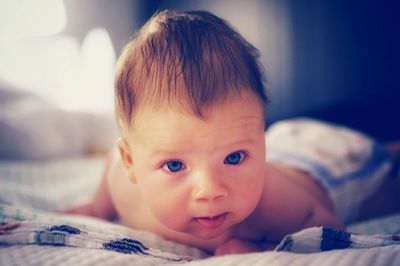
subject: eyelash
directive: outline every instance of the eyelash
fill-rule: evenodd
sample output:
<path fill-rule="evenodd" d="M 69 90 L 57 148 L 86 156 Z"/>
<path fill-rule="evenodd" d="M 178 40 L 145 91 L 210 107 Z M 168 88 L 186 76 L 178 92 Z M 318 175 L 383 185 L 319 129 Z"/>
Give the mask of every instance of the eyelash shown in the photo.
<path fill-rule="evenodd" d="M 169 161 L 165 162 L 167 163 L 162 164 L 162 168 L 168 172 L 171 173 L 175 173 L 180 171 L 186 169 L 186 167 L 181 161 L 177 160 L 171 160 Z M 179 169 L 175 171 L 171 170 L 169 166 L 170 163 L 178 163 L 180 164 L 182 168 Z"/>
<path fill-rule="evenodd" d="M 248 154 L 244 151 L 236 151 L 227 155 L 224 160 L 224 164 L 233 165 L 238 165 L 242 163 L 248 156 Z M 174 173 L 179 172 L 185 169 L 187 169 L 186 168 L 185 164 L 178 160 L 170 160 L 163 164 L 162 163 L 162 168 L 166 171 L 170 173 Z M 237 153 L 239 153 L 240 157 L 241 156 L 238 162 L 236 163 L 229 162 L 227 161 L 229 156 L 234 155 Z M 172 170 L 171 167 L 174 168 L 174 166 L 170 164 L 173 163 L 178 163 L 177 168 L 176 170 Z"/>
<path fill-rule="evenodd" d="M 234 165 L 238 165 L 242 163 L 244 159 L 245 160 L 247 158 L 248 154 L 244 151 L 236 151 L 234 152 L 233 152 L 227 155 L 225 159 L 224 158 L 224 162 L 225 164 Z M 228 157 L 232 155 L 236 154 L 239 153 L 241 157 L 237 163 L 230 163 L 227 161 Z"/>

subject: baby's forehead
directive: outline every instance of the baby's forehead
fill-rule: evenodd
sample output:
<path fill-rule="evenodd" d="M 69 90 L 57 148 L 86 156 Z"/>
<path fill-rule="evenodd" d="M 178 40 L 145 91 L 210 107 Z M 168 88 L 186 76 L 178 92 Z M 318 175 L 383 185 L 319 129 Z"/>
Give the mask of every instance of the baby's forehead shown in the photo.
<path fill-rule="evenodd" d="M 222 116 L 202 118 L 191 115 L 173 112 L 167 112 L 156 115 L 150 112 L 138 115 L 137 123 L 133 127 L 131 133 L 128 137 L 128 142 L 130 142 L 134 148 L 141 150 L 141 153 L 161 153 L 156 151 L 162 151 L 163 155 L 168 154 L 185 153 L 189 154 L 194 153 L 198 154 L 217 153 L 222 150 L 241 149 L 245 145 L 259 141 L 263 136 L 263 125 L 261 116 L 254 113 L 248 113 L 241 116 L 225 117 L 228 113 L 225 111 Z"/>
<path fill-rule="evenodd" d="M 214 130 L 219 130 L 232 129 L 254 125 L 257 126 L 264 125 L 264 112 L 262 107 L 255 97 L 238 97 L 224 102 L 213 104 L 203 108 L 201 115 L 188 108 L 176 105 L 170 106 L 142 106 L 137 109 L 132 119 L 132 125 L 131 129 L 136 133 L 145 132 L 145 134 L 152 134 L 158 132 L 170 132 L 179 131 L 190 132 L 196 130 L 202 130 L 205 132 L 209 131 L 210 133 Z M 175 132 L 175 134 L 180 132 Z"/>

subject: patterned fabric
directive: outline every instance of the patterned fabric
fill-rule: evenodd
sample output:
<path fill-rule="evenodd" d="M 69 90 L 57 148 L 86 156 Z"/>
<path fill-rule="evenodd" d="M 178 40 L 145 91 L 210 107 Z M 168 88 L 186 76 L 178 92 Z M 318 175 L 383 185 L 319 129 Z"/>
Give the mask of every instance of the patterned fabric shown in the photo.
<path fill-rule="evenodd" d="M 392 162 L 385 147 L 362 133 L 344 127 L 309 119 L 293 119 L 282 121 L 274 124 L 266 131 L 267 160 L 300 169 L 307 172 L 325 188 L 335 206 L 336 212 L 343 222 L 348 223 L 355 221 L 357 217 L 360 205 L 369 197 L 378 190 L 384 178 L 391 170 Z M 354 191 L 362 191 L 362 193 L 354 193 Z"/>
<path fill-rule="evenodd" d="M 265 265 L 273 262 L 273 265 L 308 265 L 312 262 L 316 265 L 330 265 L 334 266 L 347 265 L 377 265 L 396 265 L 400 260 L 400 236 L 395 234 L 385 235 L 365 235 L 357 234 L 326 227 L 317 227 L 306 229 L 286 237 L 274 251 L 241 255 L 234 255 L 219 257 L 211 257 L 197 249 L 167 241 L 148 232 L 138 231 L 95 219 L 84 217 L 78 217 L 41 212 L 4 205 L 0 205 L 0 265 L 116 265 L 128 263 L 136 265 L 173 265 L 177 264 L 198 265 Z M 400 223 L 397 229 L 400 233 Z"/>
<path fill-rule="evenodd" d="M 167 241 L 156 235 L 149 232 L 134 230 L 120 225 L 114 224 L 101 220 L 89 217 L 66 215 L 58 215 L 58 214 L 19 208 L 12 206 L 0 205 L 0 244 L 15 245 L 25 245 L 30 244 L 52 246 L 61 246 L 76 247 L 92 249 L 102 249 L 127 254 L 131 254 L 146 255 L 158 258 L 162 258 L 166 261 L 187 261 L 196 258 L 203 258 L 208 255 L 197 249 L 188 247 Z"/>
<path fill-rule="evenodd" d="M 275 251 L 289 251 L 297 253 L 310 253 L 340 249 L 347 249 L 354 248 L 352 249 L 372 248 L 381 246 L 396 245 L 400 245 L 400 234 L 380 235 L 361 235 L 328 227 L 314 227 L 306 229 L 285 237 L 277 247 Z"/>

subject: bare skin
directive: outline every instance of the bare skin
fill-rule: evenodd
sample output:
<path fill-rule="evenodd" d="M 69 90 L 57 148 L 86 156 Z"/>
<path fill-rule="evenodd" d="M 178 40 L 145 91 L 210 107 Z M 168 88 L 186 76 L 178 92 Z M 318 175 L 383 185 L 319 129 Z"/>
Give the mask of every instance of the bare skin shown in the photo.
<path fill-rule="evenodd" d="M 273 206 L 267 218 L 263 217 L 255 212 L 235 228 L 235 232 L 220 239 L 206 240 L 201 240 L 187 236 L 177 237 L 177 232 L 170 231 L 165 228 L 161 229 L 150 213 L 143 208 L 143 203 L 137 188 L 129 181 L 119 154 L 116 149 L 109 154 L 101 184 L 93 200 L 86 204 L 66 210 L 65 213 L 81 214 L 111 220 L 120 215 L 128 225 L 138 229 L 154 231 L 169 239 L 181 242 L 201 248 L 218 255 L 255 252 L 265 250 L 272 250 L 285 234 L 292 233 L 299 229 L 310 226 L 324 224 L 323 217 L 319 222 L 317 216 L 312 219 L 306 218 L 305 222 L 287 227 L 282 231 L 282 221 L 293 218 L 294 212 L 286 212 L 287 217 L 282 217 L 281 209 L 288 206 Z M 300 188 L 300 194 L 305 193 L 312 196 L 310 202 L 321 202 L 322 206 L 317 207 L 322 208 L 328 213 L 327 218 L 333 213 L 332 204 L 321 186 L 313 181 L 306 173 L 267 163 L 265 180 L 271 176 L 276 180 L 280 180 L 274 186 L 293 186 L 295 192 Z M 388 177 L 378 192 L 362 205 L 359 220 L 363 220 L 400 211 L 399 196 L 400 179 L 396 177 Z M 398 157 L 400 153 L 400 144 L 396 142 L 387 145 L 393 157 Z M 289 197 L 296 201 L 296 195 L 291 194 L 289 188 L 287 194 L 272 195 L 268 198 L 280 198 L 284 203 Z M 257 219 L 268 221 L 268 230 L 260 234 Z M 333 217 L 329 222 L 332 226 L 343 228 L 342 223 Z M 266 181 L 264 191 L 274 191 L 270 184 Z M 117 195 L 126 195 L 123 191 L 129 191 L 130 198 L 121 197 Z M 257 230 L 245 230 L 248 226 L 254 229 L 256 224 Z M 110 181 L 114 192 L 110 193 Z M 126 210 L 136 210 L 132 214 Z M 268 203 L 267 198 L 261 202 Z M 265 235 L 265 240 L 259 236 Z M 290 206 L 290 201 L 285 204 Z"/>
<path fill-rule="evenodd" d="M 151 231 L 163 236 L 168 239 L 200 248 L 218 255 L 254 252 L 273 249 L 286 234 L 292 233 L 307 227 L 321 225 L 329 225 L 339 228 L 345 228 L 334 214 L 332 204 L 321 187 L 303 172 L 268 163 L 265 166 L 265 179 L 269 181 L 264 183 L 264 196 L 255 211 L 245 220 L 230 230 L 229 234 L 213 239 L 203 239 L 184 234 L 171 230 L 160 224 L 144 206 L 146 205 L 137 186 L 129 181 L 121 160 L 118 153 L 114 152 L 109 155 L 108 162 L 101 184 L 94 198 L 90 203 L 66 210 L 67 213 L 81 214 L 109 220 L 119 215 L 128 226 L 137 229 Z M 300 198 L 307 203 L 299 206 L 298 202 Z M 269 209 L 268 214 L 263 213 L 263 209 Z M 285 187 L 284 192 L 279 188 Z M 282 213 L 282 209 L 287 210 Z M 294 219 L 298 222 L 293 223 Z"/>
<path fill-rule="evenodd" d="M 118 214 L 127 225 L 133 228 L 154 232 L 170 240 L 197 247 L 217 255 L 265 250 L 273 247 L 286 235 L 307 227 L 327 225 L 343 229 L 343 225 L 335 214 L 330 200 L 320 185 L 315 182 L 306 173 L 275 164 L 265 163 L 265 146 L 263 114 L 255 98 L 244 96 L 211 108 L 202 119 L 181 111 L 168 109 L 162 112 L 149 108 L 144 108 L 135 115 L 135 129 L 124 133 L 124 137 L 118 141 L 118 148 L 111 154 L 103 180 L 95 197 L 90 203 L 67 211 L 71 213 L 85 214 L 108 219 L 114 217 Z"/>
<path fill-rule="evenodd" d="M 154 231 L 163 234 L 166 238 L 202 248 L 217 255 L 255 252 L 265 250 L 272 250 L 284 235 L 308 226 L 324 224 L 323 220 L 318 221 L 318 217 L 311 220 L 308 216 L 303 223 L 282 227 L 282 222 L 292 218 L 293 212 L 286 212 L 287 217 L 282 216 L 281 209 L 289 206 L 272 206 L 267 216 L 255 212 L 239 225 L 235 226 L 235 232 L 220 239 L 204 241 L 186 236 L 177 238 L 177 232 L 170 232 L 166 229 L 160 230 L 158 222 L 150 223 L 154 219 L 150 213 L 143 208 L 143 203 L 137 188 L 132 182 L 126 182 L 128 178 L 119 154 L 116 148 L 108 156 L 103 178 L 95 197 L 92 202 L 64 211 L 68 213 L 81 214 L 111 220 L 119 215 L 131 226 L 140 229 Z M 321 186 L 313 181 L 306 173 L 282 166 L 266 163 L 265 168 L 265 179 L 270 181 L 264 183 L 264 192 L 272 191 L 272 195 L 265 196 L 258 209 L 262 209 L 263 204 L 267 205 L 269 198 L 285 202 L 285 205 L 290 205 L 287 199 L 297 200 L 296 196 L 288 191 L 300 191 L 296 193 L 312 195 L 311 202 L 319 202 L 323 205 L 316 205 L 327 212 L 329 217 L 333 212 L 332 204 Z M 395 163 L 392 173 L 385 180 L 379 191 L 369 199 L 363 203 L 358 220 L 364 220 L 400 211 L 399 197 L 400 180 L 399 176 L 400 142 L 387 143 L 387 148 Z M 287 189 L 288 194 L 274 193 L 280 195 L 274 195 L 273 191 L 278 192 L 279 190 L 274 190 L 273 186 L 293 187 L 293 189 Z M 258 220 L 268 221 L 268 230 L 264 230 L 258 226 Z M 333 218 L 330 220 L 331 226 L 344 227 L 337 219 Z M 121 197 L 117 195 L 131 194 L 131 198 Z M 125 210 L 135 210 L 133 216 Z M 257 228 L 254 230 L 246 230 L 246 228 Z M 114 193 L 110 193 L 110 184 Z M 279 181 L 271 183 L 271 179 Z M 123 194 L 124 190 L 128 192 Z"/>
<path fill-rule="evenodd" d="M 119 140 L 116 149 L 110 154 L 102 182 L 93 200 L 87 204 L 68 210 L 69 213 L 84 214 L 106 219 L 120 216 L 125 224 L 135 229 L 151 231 L 167 239 L 200 248 L 216 255 L 253 252 L 271 249 L 286 235 L 308 227 L 325 225 L 344 229 L 344 226 L 335 214 L 333 205 L 323 188 L 305 172 L 277 164 L 266 162 L 262 110 L 256 108 L 255 100 L 251 96 L 232 99 L 224 104 L 211 108 L 202 119 L 181 111 L 168 109 L 162 112 L 149 108 L 143 108 L 135 117 L 135 129 L 124 132 L 124 137 Z M 388 178 L 381 190 L 364 205 L 369 211 L 361 211 L 361 218 L 368 218 L 386 212 L 398 210 L 398 188 L 391 184 L 399 180 Z M 398 157 L 400 144 L 387 146 L 393 157 Z M 382 209 L 388 199 L 393 203 Z"/>
<path fill-rule="evenodd" d="M 165 228 L 161 231 L 157 223 L 149 212 L 144 210 L 140 194 L 131 182 L 126 182 L 128 178 L 117 150 L 115 150 L 109 154 L 103 178 L 93 202 L 66 210 L 67 213 L 81 214 L 111 220 L 119 215 L 131 226 L 138 229 L 155 231 L 169 239 L 182 242 L 201 248 L 218 255 L 255 252 L 265 250 L 272 250 L 284 235 L 305 227 L 322 224 L 316 219 L 309 219 L 302 224 L 281 230 L 283 221 L 292 217 L 283 217 L 279 212 L 284 206 L 273 206 L 267 218 L 269 231 L 262 232 L 267 240 L 260 238 L 259 229 L 250 232 L 246 227 L 254 228 L 255 219 L 262 219 L 255 213 L 236 227 L 235 233 L 224 238 L 207 241 L 200 241 L 196 238 L 186 237 L 176 237 L 176 232 L 169 232 Z M 306 173 L 267 163 L 266 168 L 266 180 L 271 176 L 282 183 L 275 183 L 276 186 L 293 186 L 295 191 L 300 187 L 300 194 L 305 193 L 312 195 L 313 200 L 320 202 L 327 212 L 332 212 L 332 204 L 319 184 L 315 183 Z M 378 192 L 363 204 L 360 215 L 359 220 L 363 220 L 400 211 L 399 196 L 400 179 L 395 177 L 388 177 Z M 389 150 L 393 156 L 398 157 L 400 153 L 400 146 L 396 141 L 395 145 L 389 144 Z M 288 194 L 273 195 L 268 197 L 275 197 L 287 200 L 288 198 L 297 199 L 294 195 L 288 192 Z M 332 226 L 343 227 L 339 220 L 333 219 Z M 123 195 L 125 190 L 130 192 L 131 198 L 120 197 L 117 195 Z M 109 181 L 112 187 L 117 194 L 110 195 Z M 268 185 L 264 189 L 268 191 L 275 191 Z M 125 210 L 135 210 L 133 215 Z M 280 217 L 274 220 L 269 217 Z M 294 213 L 287 212 L 288 216 Z M 269 202 L 266 198 L 264 202 Z"/>

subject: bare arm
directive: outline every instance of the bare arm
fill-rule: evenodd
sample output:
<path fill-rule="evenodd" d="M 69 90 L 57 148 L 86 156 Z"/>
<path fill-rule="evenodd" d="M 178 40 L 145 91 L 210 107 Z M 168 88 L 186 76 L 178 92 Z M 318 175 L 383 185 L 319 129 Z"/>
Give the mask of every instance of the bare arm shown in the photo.
<path fill-rule="evenodd" d="M 93 198 L 88 202 L 81 205 L 77 206 L 61 211 L 63 213 L 84 215 L 96 217 L 104 219 L 111 220 L 115 218 L 117 214 L 115 208 L 111 199 L 108 184 L 107 177 L 109 173 L 110 167 L 112 167 L 113 161 L 113 156 L 112 152 L 108 155 L 105 169 L 101 182 Z"/>
<path fill-rule="evenodd" d="M 306 228 L 316 226 L 328 226 L 340 229 L 345 229 L 345 228 L 344 224 L 340 221 L 336 214 L 322 206 L 318 204 L 312 208 L 306 218 L 302 227 L 302 228 Z"/>

